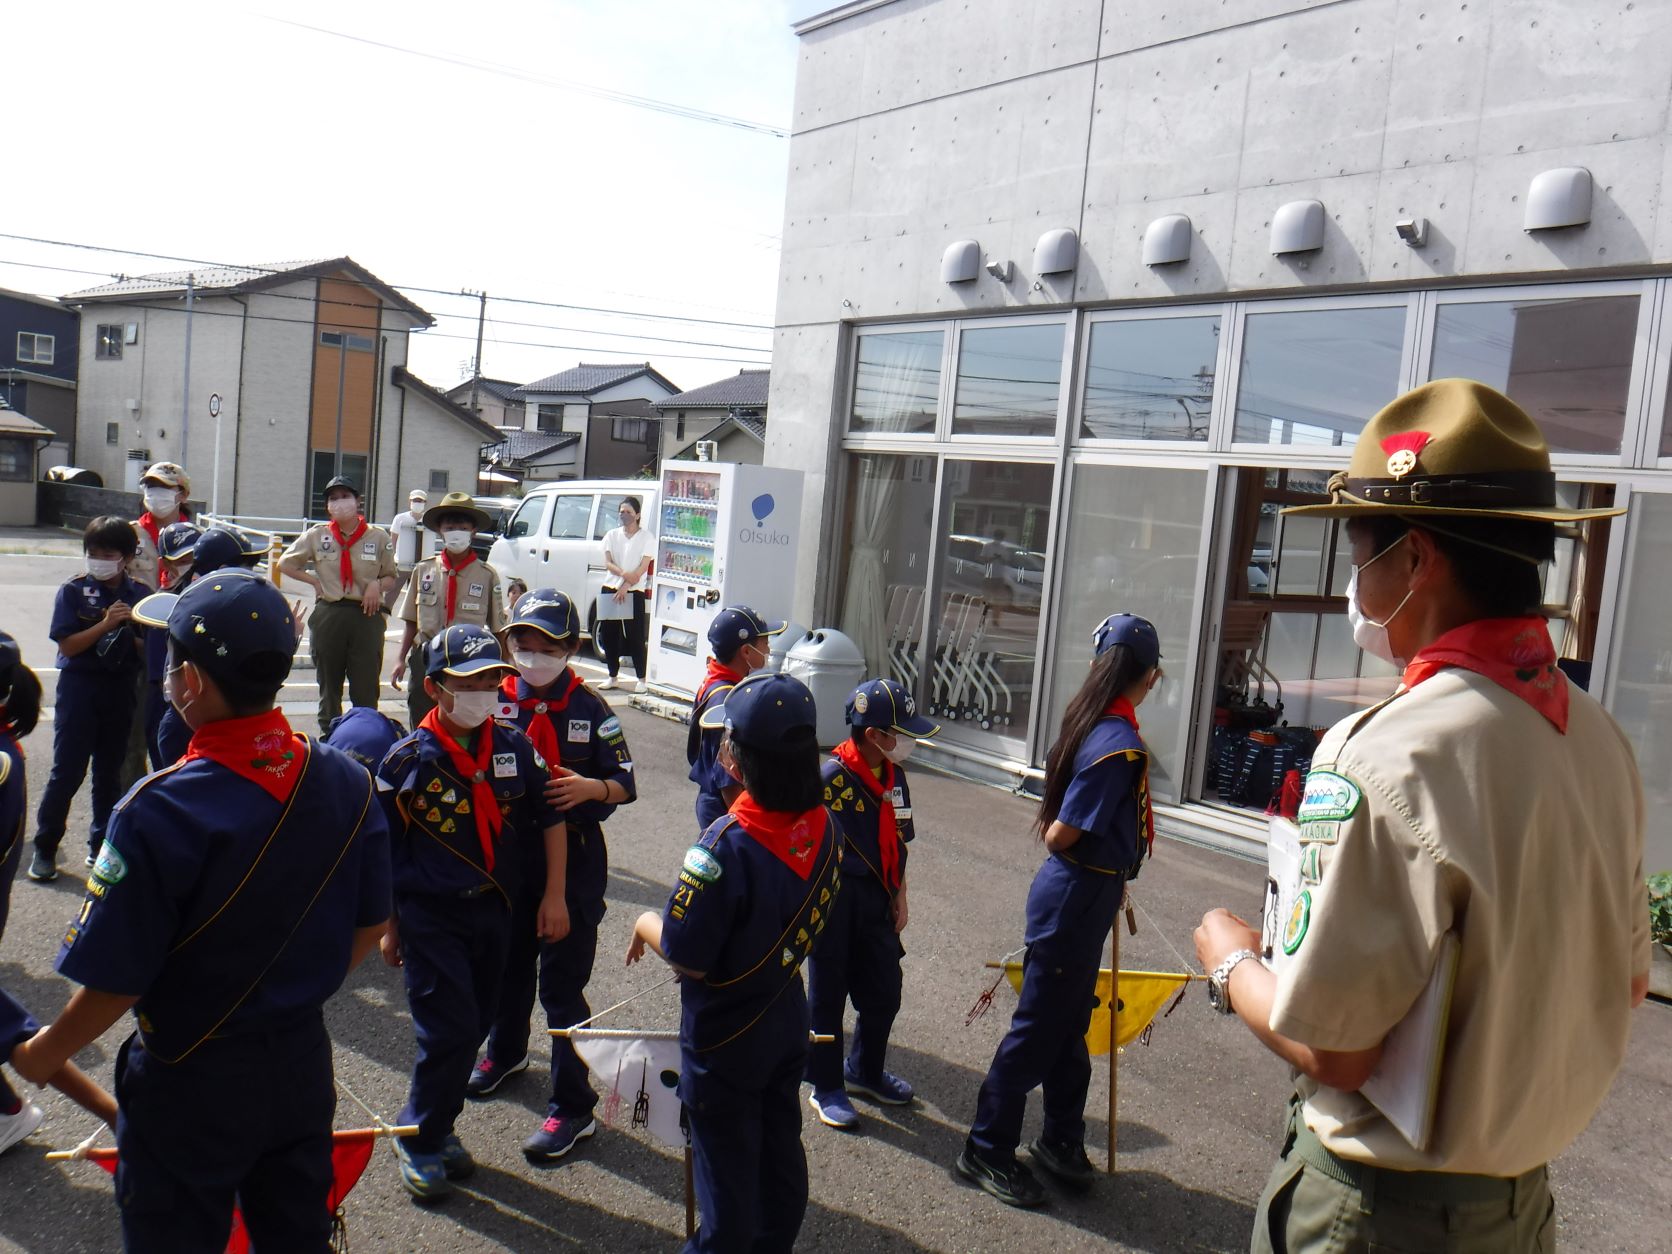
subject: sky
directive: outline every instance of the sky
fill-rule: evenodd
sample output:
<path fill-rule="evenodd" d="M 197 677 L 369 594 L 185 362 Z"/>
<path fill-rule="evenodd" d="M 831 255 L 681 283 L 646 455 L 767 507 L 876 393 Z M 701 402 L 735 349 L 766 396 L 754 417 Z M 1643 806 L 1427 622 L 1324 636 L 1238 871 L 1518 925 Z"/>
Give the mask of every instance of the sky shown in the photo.
<path fill-rule="evenodd" d="M 648 361 L 684 389 L 769 362 L 787 158 L 789 130 L 797 48 L 790 22 L 824 6 L 813 0 L 335 0 L 92 2 L 75 5 L 10 5 L 6 16 L 6 99 L 12 104 L 11 191 L 0 214 L 0 233 L 217 263 L 254 264 L 349 255 L 387 282 L 438 290 L 409 293 L 439 324 L 412 339 L 411 369 L 442 388 L 469 376 L 476 326 L 476 289 L 489 293 L 482 373 L 525 383 L 583 361 Z M 56 296 L 128 275 L 189 268 L 184 262 L 0 238 L 0 286 Z M 600 97 L 597 88 L 752 124 L 704 121 Z M 516 303 L 503 297 L 664 316 L 652 319 Z"/>

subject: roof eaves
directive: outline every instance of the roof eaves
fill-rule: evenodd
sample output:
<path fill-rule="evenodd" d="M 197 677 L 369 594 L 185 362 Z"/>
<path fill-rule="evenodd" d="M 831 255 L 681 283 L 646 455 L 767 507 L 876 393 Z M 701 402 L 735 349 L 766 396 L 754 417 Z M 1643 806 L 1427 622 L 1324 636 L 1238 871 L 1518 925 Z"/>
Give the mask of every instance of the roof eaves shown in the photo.
<path fill-rule="evenodd" d="M 398 365 L 393 368 L 392 381 L 398 386 L 410 388 L 489 441 L 496 442 L 503 437 L 499 430 L 449 399 L 441 392 L 403 367 Z"/>

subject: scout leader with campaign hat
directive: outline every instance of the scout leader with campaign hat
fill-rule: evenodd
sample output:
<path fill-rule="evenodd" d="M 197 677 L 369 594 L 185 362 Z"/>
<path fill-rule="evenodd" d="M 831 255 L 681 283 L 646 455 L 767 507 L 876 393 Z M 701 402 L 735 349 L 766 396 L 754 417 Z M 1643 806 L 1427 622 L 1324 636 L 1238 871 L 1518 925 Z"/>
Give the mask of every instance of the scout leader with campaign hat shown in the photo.
<path fill-rule="evenodd" d="M 1137 874 L 1154 841 L 1148 783 L 1148 752 L 1140 735 L 1136 710 L 1161 677 L 1159 639 L 1153 624 L 1138 615 L 1119 613 L 1107 617 L 1093 633 L 1094 656 L 1088 676 L 1069 705 L 1047 759 L 1045 785 L 1035 828 L 1049 853 L 1033 881 L 1027 900 L 1022 990 L 1009 1030 L 998 1048 L 978 1096 L 976 1118 L 954 1167 L 961 1176 L 1009 1205 L 1034 1206 L 1046 1200 L 1044 1190 L 1030 1169 L 1016 1157 L 1028 1095 L 1036 1086 L 1043 1089 L 1044 1120 L 1041 1133 L 1028 1147 L 1032 1162 L 1069 1187 L 1085 1188 L 1095 1175 L 1084 1148 L 1084 1106 L 1091 1076 L 1086 1040 L 1104 943 L 1111 931 L 1129 879 Z"/>
<path fill-rule="evenodd" d="M 439 533 L 443 551 L 416 564 L 402 600 L 399 615 L 406 625 L 390 680 L 398 690 L 409 669 L 416 674 L 424 671 L 426 643 L 453 624 L 481 626 L 496 636 L 502 635 L 507 614 L 497 571 L 477 558 L 470 545 L 477 532 L 491 527 L 491 517 L 463 492 L 450 492 L 424 511 L 423 526 Z M 414 680 L 408 690 L 408 705 L 411 725 L 416 726 L 433 706 L 426 684 Z"/>
<path fill-rule="evenodd" d="M 134 609 L 136 620 L 168 630 L 168 695 L 194 731 L 184 760 L 147 777 L 121 802 L 56 960 L 60 972 L 81 985 L 58 1020 L 13 1052 L 13 1068 L 38 1083 L 132 1008 L 137 1027 L 117 1055 L 118 1202 L 127 1251 L 222 1250 L 229 1238 L 235 1199 L 256 1248 L 323 1249 L 330 1234 L 331 1133 L 335 1104 L 331 1047 L 320 1008 L 381 935 L 389 912 L 389 836 L 367 772 L 346 756 L 295 733 L 274 703 L 296 649 L 290 607 L 270 582 L 252 574 L 227 570 L 197 581 L 183 593 L 149 596 Z"/>
<path fill-rule="evenodd" d="M 424 683 L 433 705 L 413 733 L 393 747 L 377 771 L 378 787 L 391 828 L 395 915 L 382 943 L 384 960 L 402 967 L 418 1046 L 408 1099 L 398 1121 L 420 1129 L 395 1147 L 403 1184 L 419 1202 L 440 1199 L 474 1169 L 474 1161 L 454 1131 L 479 1044 L 493 1026 L 506 967 L 514 910 L 525 877 L 541 868 L 532 846 L 544 845 L 543 888 L 532 923 L 541 939 L 556 941 L 568 934 L 570 922 L 564 895 L 568 844 L 561 812 L 546 798 L 549 764 L 520 729 L 493 716 L 503 707 L 497 687 L 511 669 L 492 634 L 480 626 L 456 624 L 440 631 L 425 648 Z"/>
<path fill-rule="evenodd" d="M 813 1088 L 809 1103 L 822 1123 L 844 1130 L 860 1122 L 847 1093 L 850 1088 L 884 1105 L 903 1106 L 913 1101 L 913 1086 L 884 1069 L 889 1035 L 901 1003 L 903 946 L 899 936 L 907 925 L 906 860 L 914 832 L 910 792 L 903 764 L 919 743 L 937 734 L 939 726 L 918 714 L 911 694 L 893 679 L 880 678 L 863 682 L 849 697 L 844 711 L 851 734 L 823 761 L 824 802 L 842 826 L 844 890 L 829 913 L 829 925 L 809 969 L 809 1002 L 813 1033 L 834 1039 L 811 1047 L 807 1077 Z M 857 1015 L 852 1049 L 845 1063 L 842 1056 L 842 1020 L 850 997 Z"/>
<path fill-rule="evenodd" d="M 687 757 L 690 768 L 688 778 L 699 786 L 695 806 L 699 830 L 704 830 L 725 813 L 742 788 L 719 760 L 718 753 L 722 735 L 719 726 L 704 726 L 702 719 L 709 708 L 722 702 L 733 687 L 747 675 L 766 666 L 770 653 L 770 638 L 785 631 L 785 622 L 767 619 L 746 605 L 724 607 L 713 619 L 707 632 L 711 653 L 704 676 L 696 692 L 688 730 Z"/>
<path fill-rule="evenodd" d="M 703 1220 L 686 1251 L 787 1253 L 794 1245 L 808 1201 L 806 1162 L 800 1138 L 799 1089 L 807 1060 L 809 1020 L 800 967 L 819 941 L 840 888 L 841 830 L 823 805 L 813 697 L 804 685 L 788 675 L 747 676 L 702 717 L 725 734 L 720 755 L 744 790 L 687 852 L 664 914 L 641 914 L 626 959 L 632 964 L 650 945 L 682 974 L 681 1069 L 679 1088 L 690 1122 L 696 1196 Z"/>
<path fill-rule="evenodd" d="M 148 628 L 143 630 L 146 688 L 142 708 L 146 744 L 151 770 L 165 765 L 158 742 L 157 734 L 168 704 L 162 693 L 162 679 L 166 668 L 167 634 L 165 628 Z M 202 532 L 193 522 L 178 520 L 161 528 L 157 540 L 160 570 L 172 591 L 182 591 L 192 568 L 194 547 Z"/>
<path fill-rule="evenodd" d="M 515 722 L 530 738 L 552 770 L 545 797 L 562 811 L 567 831 L 565 897 L 570 923 L 567 936 L 542 943 L 535 926 L 540 875 L 530 875 L 513 918 L 510 952 L 496 1019 L 483 1057 L 470 1077 L 469 1094 L 485 1099 L 510 1075 L 526 1068 L 530 1018 L 536 984 L 548 1027 L 568 1027 L 592 1016 L 584 994 L 595 964 L 598 927 L 604 915 L 608 857 L 602 823 L 637 796 L 632 757 L 619 721 L 606 701 L 583 682 L 570 666 L 580 643 L 581 618 L 569 596 L 545 587 L 525 594 L 516 605 L 506 632 L 518 673 L 504 677 L 500 692 L 503 717 Z M 587 1067 L 566 1038 L 552 1040 L 551 1086 L 546 1116 L 522 1149 L 532 1161 L 556 1161 L 596 1130 L 593 1112 L 597 1102 Z"/>
<path fill-rule="evenodd" d="M 1393 697 L 1336 725 L 1319 742 L 1297 818 L 1301 848 L 1290 916 L 1280 921 L 1276 973 L 1257 962 L 1261 933 L 1222 909 L 1206 914 L 1195 940 L 1215 1008 L 1243 1019 L 1263 1043 L 1299 1071 L 1287 1138 L 1256 1214 L 1253 1249 L 1316 1249 L 1328 1243 L 1452 1249 L 1464 1215 L 1472 1248 L 1525 1252 L 1554 1246 L 1555 1222 L 1546 1164 L 1574 1141 L 1600 1106 L 1624 1057 L 1631 1011 L 1647 992 L 1650 940 L 1643 880 L 1644 801 L 1630 743 L 1597 701 L 1562 674 L 1543 613 L 1541 565 L 1554 555 L 1554 526 L 1622 512 L 1560 507 L 1543 433 L 1511 399 L 1475 381 L 1446 378 L 1399 396 L 1365 425 L 1347 470 L 1330 478 L 1328 502 L 1284 511 L 1345 520 L 1354 568 L 1345 606 L 1360 648 L 1405 668 Z M 1445 1033 L 1433 1084 L 1432 1120 L 1394 1119 L 1362 1092 L 1390 1035 L 1433 980 L 1452 981 Z M 1571 1003 L 1574 988 L 1586 989 L 1582 1014 Z"/>

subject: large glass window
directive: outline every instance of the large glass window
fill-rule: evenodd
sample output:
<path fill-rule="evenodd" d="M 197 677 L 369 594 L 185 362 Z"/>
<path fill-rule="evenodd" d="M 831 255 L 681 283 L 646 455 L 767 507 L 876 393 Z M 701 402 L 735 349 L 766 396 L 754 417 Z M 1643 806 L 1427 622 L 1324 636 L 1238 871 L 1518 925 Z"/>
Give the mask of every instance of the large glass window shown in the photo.
<path fill-rule="evenodd" d="M 847 565 L 839 618 L 841 628 L 865 653 L 868 675 L 887 674 L 914 690 L 920 671 L 924 610 L 934 499 L 935 462 L 933 457 L 861 454 L 853 457 L 849 485 Z"/>
<path fill-rule="evenodd" d="M 1198 573 L 1202 559 L 1201 522 L 1207 470 L 1085 465 L 1075 467 L 1061 598 L 1052 616 L 1058 624 L 1047 739 L 1053 739 L 1068 704 L 1088 674 L 1093 628 L 1112 612 L 1138 613 L 1154 622 L 1161 639 L 1165 677 L 1140 710 L 1143 735 L 1151 752 L 1150 783 L 1157 800 L 1178 800 L 1180 764 L 1173 759 L 1182 723 L 1190 710 L 1192 682 L 1186 666 Z"/>
<path fill-rule="evenodd" d="M 1633 549 L 1628 567 L 1632 576 L 1623 594 L 1617 629 L 1611 711 L 1635 746 L 1646 795 L 1649 824 L 1645 868 L 1648 875 L 1672 869 L 1672 640 L 1665 627 L 1672 618 L 1672 494 L 1634 494 L 1629 517 Z"/>
<path fill-rule="evenodd" d="M 934 433 L 937 418 L 944 336 L 941 330 L 866 334 L 859 337 L 849 429 L 854 432 Z"/>
<path fill-rule="evenodd" d="M 1538 422 L 1553 452 L 1618 454 L 1623 434 L 1638 319 L 1638 295 L 1565 299 L 1443 304 L 1437 310 L 1430 378 L 1460 377 L 1478 380 L 1509 395 Z"/>
<path fill-rule="evenodd" d="M 1406 310 L 1404 304 L 1386 308 L 1345 307 L 1325 310 L 1250 312 L 1245 319 L 1233 439 L 1240 442 L 1351 447 L 1368 418 L 1396 396 L 1399 388 Z"/>
<path fill-rule="evenodd" d="M 1086 438 L 1133 440 L 1207 441 L 1220 331 L 1220 317 L 1212 316 L 1099 322 L 1090 331 L 1080 435 Z"/>
<path fill-rule="evenodd" d="M 952 429 L 954 434 L 996 436 L 1055 436 L 1065 335 L 1060 322 L 964 329 L 959 340 L 957 382 Z"/>

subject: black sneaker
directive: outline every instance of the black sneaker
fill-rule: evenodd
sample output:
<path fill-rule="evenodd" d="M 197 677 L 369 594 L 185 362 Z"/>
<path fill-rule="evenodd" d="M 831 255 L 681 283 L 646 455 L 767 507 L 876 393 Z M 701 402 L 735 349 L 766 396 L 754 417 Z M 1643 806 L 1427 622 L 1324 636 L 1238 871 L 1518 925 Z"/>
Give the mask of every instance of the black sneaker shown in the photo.
<path fill-rule="evenodd" d="M 59 874 L 54 857 L 49 857 L 36 850 L 32 855 L 26 874 L 29 880 L 39 883 L 51 882 L 57 878 Z"/>
<path fill-rule="evenodd" d="M 955 1169 L 962 1178 L 974 1184 L 1007 1205 L 1018 1207 L 1037 1207 L 1047 1199 L 1043 1188 L 1027 1167 L 1013 1158 L 1007 1163 L 1000 1165 L 991 1163 L 966 1143 L 955 1163 Z"/>
<path fill-rule="evenodd" d="M 1083 1144 L 1077 1143 L 1050 1142 L 1041 1137 L 1030 1143 L 1027 1148 L 1034 1161 L 1062 1183 L 1081 1188 L 1089 1186 L 1096 1176 L 1096 1170 L 1086 1154 Z"/>

